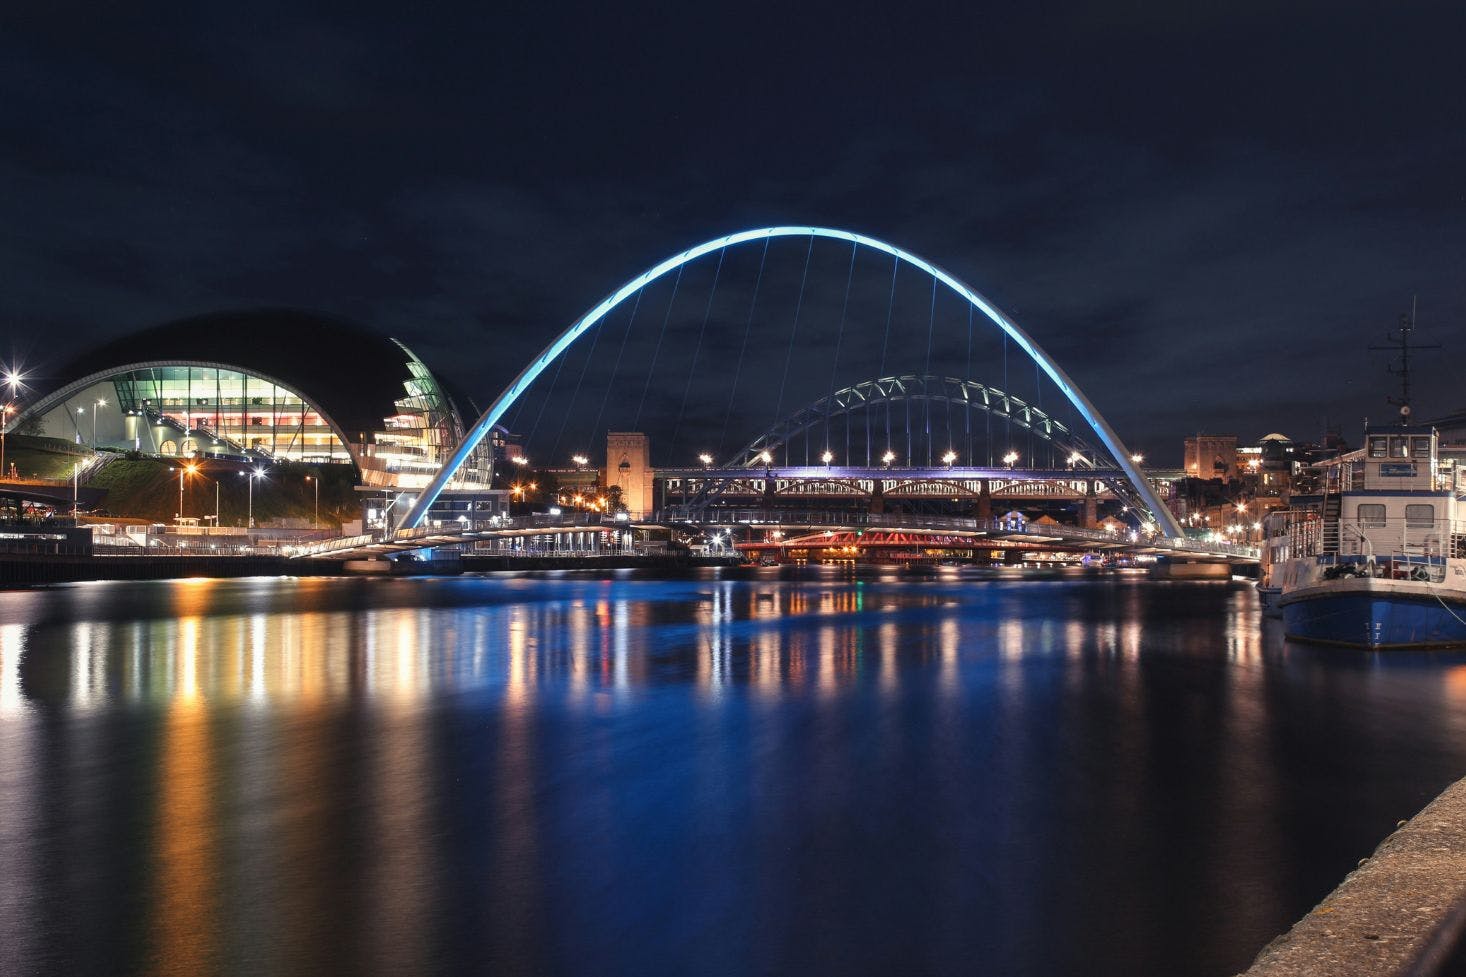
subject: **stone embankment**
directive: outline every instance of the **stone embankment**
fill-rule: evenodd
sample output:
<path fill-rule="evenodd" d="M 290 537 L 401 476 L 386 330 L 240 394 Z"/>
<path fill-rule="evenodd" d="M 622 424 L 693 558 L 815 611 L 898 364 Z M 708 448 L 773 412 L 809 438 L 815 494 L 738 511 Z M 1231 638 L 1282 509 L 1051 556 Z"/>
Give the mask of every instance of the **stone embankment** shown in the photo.
<path fill-rule="evenodd" d="M 1466 779 L 1451 786 L 1412 819 L 1402 824 L 1309 914 L 1262 950 L 1244 977 L 1366 977 L 1429 977 L 1447 972 L 1447 964 L 1456 967 L 1457 944 L 1466 925 Z"/>

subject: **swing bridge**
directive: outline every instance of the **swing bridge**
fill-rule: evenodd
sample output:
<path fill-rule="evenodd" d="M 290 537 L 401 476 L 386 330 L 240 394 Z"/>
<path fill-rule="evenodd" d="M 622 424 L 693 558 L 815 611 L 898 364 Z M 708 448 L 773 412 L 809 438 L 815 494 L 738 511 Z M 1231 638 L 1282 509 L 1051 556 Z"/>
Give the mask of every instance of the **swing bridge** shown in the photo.
<path fill-rule="evenodd" d="M 379 533 L 329 540 L 296 550 L 297 559 L 354 559 L 449 547 L 496 545 L 511 550 L 527 540 L 551 541 L 555 552 L 597 552 L 600 545 L 652 527 L 734 541 L 752 556 L 799 538 L 816 549 L 850 545 L 850 533 L 895 546 L 951 545 L 1079 551 L 1126 550 L 1233 563 L 1257 562 L 1251 547 L 1188 538 L 1164 501 L 1165 485 L 1151 480 L 1092 401 L 1020 325 L 981 294 L 933 263 L 884 241 L 841 229 L 781 225 L 746 231 L 708 241 L 668 258 L 628 281 L 570 325 L 525 366 L 466 432 L 453 453 L 425 488 L 403 494 L 398 525 Z M 1039 402 L 1041 392 L 1025 397 L 968 376 L 933 369 L 932 325 L 927 328 L 925 370 L 879 377 L 835 389 L 850 299 L 848 278 L 827 393 L 780 419 L 723 460 L 704 454 L 696 466 L 655 468 L 655 504 L 629 517 L 580 512 L 496 519 L 489 525 L 434 518 L 434 505 L 485 439 L 547 371 L 557 383 L 568 351 L 589 334 L 591 357 L 605 320 L 627 303 L 634 323 L 644 289 L 671 276 L 674 302 L 687 265 L 716 254 L 715 290 L 729 250 L 759 244 L 766 259 L 771 240 L 806 239 L 805 278 L 816 240 L 849 245 L 850 279 L 862 250 L 891 260 L 891 291 L 902 268 L 928 275 L 933 321 L 939 292 L 956 297 L 967 314 L 969 370 L 974 318 L 986 319 L 1002 335 L 1004 378 L 1010 344 L 1026 355 L 1038 380 L 1047 379 L 1079 422 L 1069 425 Z M 1017 501 L 1073 503 L 1076 525 L 1034 525 L 1004 512 Z M 806 292 L 801 279 L 779 401 L 789 381 Z M 1124 528 L 1095 526 L 1100 505 L 1120 515 Z M 710 296 L 691 362 L 697 367 L 713 302 Z M 694 386 L 689 374 L 676 421 L 681 429 Z M 889 310 L 880 355 L 884 366 L 892 340 Z M 635 416 L 639 420 L 653 379 L 649 372 Z M 752 300 L 756 306 L 765 268 L 761 257 Z M 736 391 L 744 364 L 741 350 L 731 380 Z M 651 361 L 662 351 L 666 320 Z M 725 434 L 734 414 L 731 400 L 724 421 Z"/>

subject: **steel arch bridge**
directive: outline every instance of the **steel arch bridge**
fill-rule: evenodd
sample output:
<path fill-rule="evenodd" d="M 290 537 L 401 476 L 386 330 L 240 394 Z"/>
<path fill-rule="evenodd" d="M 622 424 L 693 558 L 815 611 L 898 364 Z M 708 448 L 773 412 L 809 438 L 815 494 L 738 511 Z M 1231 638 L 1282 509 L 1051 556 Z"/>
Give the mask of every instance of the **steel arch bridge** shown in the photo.
<path fill-rule="evenodd" d="M 962 298 L 999 328 L 1045 372 L 1094 431 L 1167 535 L 1183 536 L 1179 523 L 1149 486 L 1119 436 L 1065 371 L 1014 321 L 989 300 L 956 277 L 922 257 L 879 239 L 846 230 L 809 226 L 776 226 L 747 230 L 710 240 L 666 259 L 624 284 L 577 320 L 534 358 L 476 421 L 450 459 L 417 498 L 400 525 L 409 530 L 419 528 L 437 497 L 457 474 L 486 435 L 547 367 L 556 361 L 575 341 L 598 324 L 607 314 L 650 283 L 712 252 L 744 244 L 786 237 L 837 240 L 878 251 L 921 270 Z"/>
<path fill-rule="evenodd" d="M 756 467 L 763 464 L 761 454 L 787 447 L 792 439 L 834 419 L 865 411 L 869 422 L 871 409 L 890 404 L 943 403 L 998 418 L 1057 446 L 1083 468 L 1116 468 L 1107 455 L 1071 431 L 1065 424 L 1039 408 L 1007 392 L 977 381 L 930 375 L 922 376 L 909 374 L 865 381 L 835 392 L 782 419 L 731 456 L 724 467 Z M 877 464 L 867 426 L 866 467 Z M 853 464 L 847 438 L 845 461 Z"/>

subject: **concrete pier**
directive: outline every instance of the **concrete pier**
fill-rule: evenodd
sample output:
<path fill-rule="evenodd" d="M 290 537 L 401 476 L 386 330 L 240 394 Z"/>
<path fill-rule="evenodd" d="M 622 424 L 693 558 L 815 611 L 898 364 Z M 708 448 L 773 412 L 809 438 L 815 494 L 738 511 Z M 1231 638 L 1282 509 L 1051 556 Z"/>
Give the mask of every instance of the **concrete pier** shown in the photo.
<path fill-rule="evenodd" d="M 1212 579 L 1225 580 L 1230 579 L 1233 569 L 1227 562 L 1217 561 L 1170 559 L 1162 559 L 1152 566 L 1150 576 L 1155 579 L 1198 580 Z"/>
<path fill-rule="evenodd" d="M 1425 977 L 1439 973 L 1466 926 L 1466 779 L 1453 785 L 1391 835 L 1309 914 L 1262 950 L 1243 977 L 1299 977 L 1324 974 L 1334 977 Z"/>

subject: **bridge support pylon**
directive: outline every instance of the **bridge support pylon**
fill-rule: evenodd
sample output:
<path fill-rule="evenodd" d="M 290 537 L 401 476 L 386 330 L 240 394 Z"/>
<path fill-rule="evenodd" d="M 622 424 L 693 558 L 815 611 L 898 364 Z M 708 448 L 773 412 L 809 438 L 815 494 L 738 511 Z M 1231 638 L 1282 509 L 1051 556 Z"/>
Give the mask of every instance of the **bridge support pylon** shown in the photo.
<path fill-rule="evenodd" d="M 1085 496 L 1083 503 L 1083 508 L 1081 524 L 1083 528 L 1090 529 L 1096 528 L 1098 522 L 1097 513 L 1097 501 L 1094 495 L 1090 494 Z"/>

